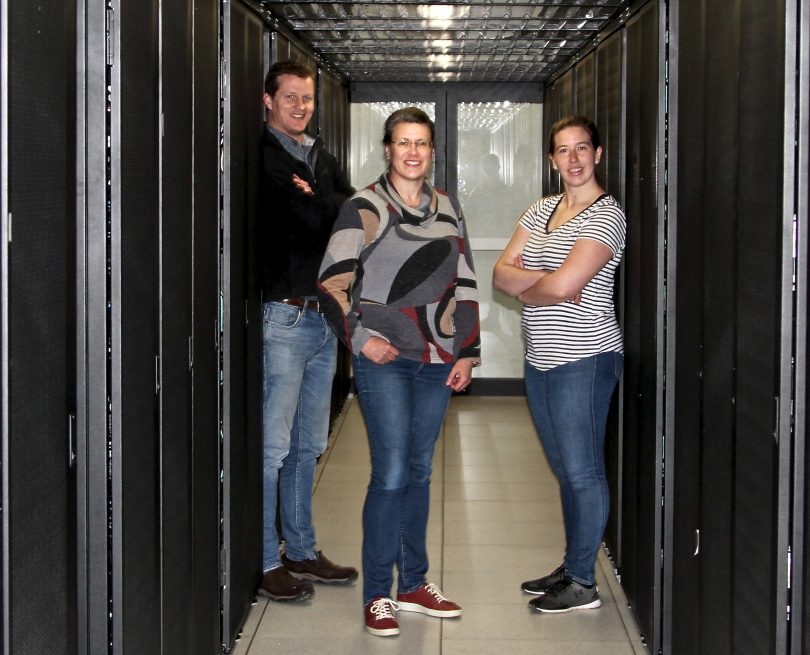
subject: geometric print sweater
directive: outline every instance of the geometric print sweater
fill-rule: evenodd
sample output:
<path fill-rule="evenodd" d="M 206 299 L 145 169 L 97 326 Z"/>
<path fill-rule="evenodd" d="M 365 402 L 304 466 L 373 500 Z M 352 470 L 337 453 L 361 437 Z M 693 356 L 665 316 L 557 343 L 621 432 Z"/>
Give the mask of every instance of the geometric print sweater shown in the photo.
<path fill-rule="evenodd" d="M 451 363 L 460 358 L 480 358 L 480 342 L 477 285 L 463 218 L 457 202 L 445 193 L 424 183 L 421 208 L 407 207 L 385 175 L 347 200 L 341 208 L 321 265 L 318 286 L 324 314 L 338 338 L 357 355 L 371 336 L 379 336 L 394 344 L 405 358 L 428 363 Z"/>

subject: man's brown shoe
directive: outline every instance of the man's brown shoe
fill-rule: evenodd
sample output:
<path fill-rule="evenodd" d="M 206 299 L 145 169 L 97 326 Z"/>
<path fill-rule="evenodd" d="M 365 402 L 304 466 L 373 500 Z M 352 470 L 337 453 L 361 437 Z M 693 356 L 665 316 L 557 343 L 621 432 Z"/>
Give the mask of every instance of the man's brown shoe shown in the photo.
<path fill-rule="evenodd" d="M 312 584 L 298 579 L 289 574 L 286 569 L 282 566 L 271 570 L 264 574 L 259 590 L 260 594 L 267 596 L 276 601 L 283 602 L 290 602 L 303 601 L 311 598 L 314 594 L 314 588 Z"/>
<path fill-rule="evenodd" d="M 358 577 L 358 571 L 352 567 L 339 566 L 330 561 L 321 551 L 316 551 L 317 555 L 316 559 L 296 561 L 291 560 L 283 553 L 281 558 L 284 566 L 291 575 L 304 580 L 310 580 L 330 584 L 348 584 L 354 582 Z"/>

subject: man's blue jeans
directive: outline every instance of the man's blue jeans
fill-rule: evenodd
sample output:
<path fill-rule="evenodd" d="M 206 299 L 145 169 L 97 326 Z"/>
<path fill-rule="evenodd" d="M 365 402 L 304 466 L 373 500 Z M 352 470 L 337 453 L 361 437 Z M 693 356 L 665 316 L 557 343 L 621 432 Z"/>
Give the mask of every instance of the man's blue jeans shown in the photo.
<path fill-rule="evenodd" d="M 372 470 L 363 511 L 363 605 L 378 596 L 390 597 L 395 564 L 398 571 L 398 591 L 407 594 L 424 584 L 428 566 L 426 539 L 429 505 L 429 488 L 434 450 L 448 406 L 451 390 L 445 383 L 453 365 L 423 363 L 399 357 L 391 363 L 378 366 L 362 355 L 353 357 L 354 375 L 358 398 L 368 433 Z"/>
<path fill-rule="evenodd" d="M 548 460 L 559 481 L 566 539 L 565 566 L 569 576 L 579 583 L 589 585 L 594 582 L 595 564 L 609 512 L 609 490 L 605 474 L 604 447 L 606 424 L 611 398 L 623 367 L 623 354 L 609 351 L 544 371 L 539 371 L 526 362 L 524 367 L 528 402 L 533 419 Z"/>
<path fill-rule="evenodd" d="M 288 556 L 293 560 L 314 559 L 316 540 L 311 514 L 313 479 L 318 456 L 325 450 L 328 437 L 332 382 L 336 366 L 336 339 L 322 314 L 310 309 L 303 309 L 277 302 L 268 302 L 263 305 L 263 518 L 264 540 L 263 571 L 280 566 L 279 541 L 276 525 L 276 508 L 279 501 L 282 534 Z"/>

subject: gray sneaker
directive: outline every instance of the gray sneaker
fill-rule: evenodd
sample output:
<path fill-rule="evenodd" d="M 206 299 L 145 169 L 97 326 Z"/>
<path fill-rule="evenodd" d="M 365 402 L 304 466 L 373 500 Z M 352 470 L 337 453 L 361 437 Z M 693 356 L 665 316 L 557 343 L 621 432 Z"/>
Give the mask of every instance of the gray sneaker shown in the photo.
<path fill-rule="evenodd" d="M 552 586 L 556 583 L 564 579 L 566 575 L 565 565 L 561 565 L 550 574 L 540 578 L 526 581 L 521 584 L 521 589 L 527 593 L 537 595 L 543 594 Z"/>
<path fill-rule="evenodd" d="M 534 610 L 549 613 L 562 613 L 576 610 L 589 609 L 595 609 L 601 606 L 596 585 L 585 586 L 569 578 L 565 578 L 557 582 L 547 589 L 544 594 L 537 597 L 529 602 L 529 607 Z"/>

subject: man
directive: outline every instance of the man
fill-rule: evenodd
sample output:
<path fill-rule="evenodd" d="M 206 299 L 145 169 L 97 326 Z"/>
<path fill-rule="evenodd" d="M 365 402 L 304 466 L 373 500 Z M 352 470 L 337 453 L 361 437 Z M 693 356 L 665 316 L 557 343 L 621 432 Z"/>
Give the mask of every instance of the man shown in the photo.
<path fill-rule="evenodd" d="M 312 597 L 315 591 L 309 580 L 342 584 L 352 583 L 359 574 L 354 568 L 335 565 L 317 549 L 311 514 L 313 478 L 317 459 L 326 447 L 329 427 L 331 387 L 336 365 L 336 339 L 320 312 L 316 286 L 319 266 L 341 203 L 354 192 L 336 159 L 305 131 L 315 108 L 315 71 L 297 62 L 283 61 L 272 66 L 266 77 L 264 99 L 267 119 L 262 142 L 262 165 L 260 185 L 260 215 L 263 303 L 263 428 L 264 540 L 263 575 L 260 591 L 276 601 L 301 601 Z M 280 509 L 281 534 L 286 552 L 280 555 L 276 519 L 276 506 Z"/>

